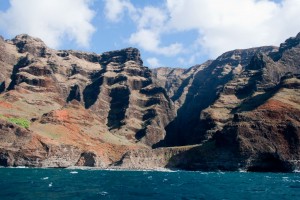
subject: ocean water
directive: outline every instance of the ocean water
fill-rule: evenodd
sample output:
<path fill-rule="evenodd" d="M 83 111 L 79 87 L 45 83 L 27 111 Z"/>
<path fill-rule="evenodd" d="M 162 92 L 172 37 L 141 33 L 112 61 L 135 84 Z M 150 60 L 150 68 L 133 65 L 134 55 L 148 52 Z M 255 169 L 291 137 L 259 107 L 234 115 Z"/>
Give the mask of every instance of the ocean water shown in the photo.
<path fill-rule="evenodd" d="M 67 199 L 118 199 L 122 200 L 143 199 L 156 199 L 169 200 L 179 199 L 183 200 L 196 199 L 268 199 L 272 200 L 281 199 L 295 200 L 300 199 L 300 173 L 259 173 L 225 172 L 188 172 L 180 171 L 170 172 L 148 171 L 119 171 L 97 170 L 65 169 L 0 168 L 0 200 L 11 199 Z"/>

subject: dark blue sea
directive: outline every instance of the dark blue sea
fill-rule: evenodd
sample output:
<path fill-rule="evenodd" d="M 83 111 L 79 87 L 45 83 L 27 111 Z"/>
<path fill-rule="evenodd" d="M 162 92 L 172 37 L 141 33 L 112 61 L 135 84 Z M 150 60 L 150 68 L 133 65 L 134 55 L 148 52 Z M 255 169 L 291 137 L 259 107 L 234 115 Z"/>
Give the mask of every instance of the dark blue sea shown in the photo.
<path fill-rule="evenodd" d="M 96 170 L 66 169 L 5 168 L 0 168 L 0 200 L 11 199 L 66 199 L 118 199 L 122 200 L 143 199 L 155 199 L 169 200 L 179 199 L 183 200 L 196 199 L 250 199 L 261 200 L 259 199 L 281 200 L 285 199 L 292 200 L 300 199 L 300 173 L 253 173 L 231 172 L 188 172 L 180 171 L 170 172 L 148 171 L 118 171 Z"/>

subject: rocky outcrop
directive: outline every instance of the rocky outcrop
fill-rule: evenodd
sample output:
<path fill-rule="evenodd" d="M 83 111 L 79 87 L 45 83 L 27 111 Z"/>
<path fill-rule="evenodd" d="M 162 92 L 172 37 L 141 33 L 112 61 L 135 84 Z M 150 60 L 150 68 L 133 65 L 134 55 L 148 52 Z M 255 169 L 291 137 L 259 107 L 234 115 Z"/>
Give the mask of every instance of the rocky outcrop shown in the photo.
<path fill-rule="evenodd" d="M 187 77 L 185 76 L 184 78 L 183 75 L 186 69 L 176 68 L 160 67 L 162 68 L 156 68 L 152 69 L 152 74 L 155 81 L 157 85 L 159 85 L 163 86 L 166 90 L 168 94 L 169 97 L 173 97 L 175 93 L 179 88 L 182 83 L 183 79 Z"/>
<path fill-rule="evenodd" d="M 76 101 L 90 111 L 98 115 L 101 123 L 113 134 L 124 137 L 128 140 L 132 142 L 140 141 L 148 145 L 152 145 L 164 138 L 165 134 L 164 128 L 174 117 L 176 113 L 172 110 L 173 105 L 163 89 L 159 86 L 152 84 L 151 71 L 147 68 L 142 66 L 142 62 L 139 51 L 133 48 L 129 48 L 118 51 L 108 52 L 98 55 L 72 51 L 57 51 L 47 48 L 41 40 L 25 35 L 19 35 L 11 41 L 5 42 L 10 45 L 15 45 L 15 52 L 9 52 L 20 56 L 14 66 L 10 78 L 11 80 L 9 85 L 2 90 L 10 91 L 16 89 L 24 89 L 33 92 L 45 93 L 52 92 L 48 98 L 63 107 L 68 103 Z M 55 94 L 56 100 L 52 99 Z M 129 122 L 134 120 L 134 124 Z"/>
<path fill-rule="evenodd" d="M 210 130 L 221 130 L 224 124 L 233 119 L 234 114 L 247 111 L 251 111 L 255 109 L 266 101 L 278 92 L 280 87 L 282 87 L 281 78 L 287 73 L 293 74 L 294 73 L 300 73 L 299 65 L 296 64 L 290 65 L 291 59 L 286 63 L 282 60 L 275 61 L 264 53 L 257 53 L 252 57 L 250 62 L 240 74 L 235 75 L 233 79 L 226 84 L 220 94 L 218 99 L 208 108 L 201 113 L 200 119 L 205 123 L 205 121 L 209 123 L 210 129 L 205 130 L 206 134 Z M 289 52 L 283 53 L 283 58 L 288 57 L 292 57 Z M 297 49 L 300 54 L 299 45 L 292 48 L 293 52 Z M 297 56 L 296 55 L 293 62 L 298 63 Z M 274 51 L 269 54 L 274 56 Z"/>
<path fill-rule="evenodd" d="M 299 95 L 299 79 L 292 78 L 282 81 L 294 85 L 291 87 L 282 85 L 278 91 L 269 99 L 261 105 L 252 111 L 235 114 L 233 120 L 226 124 L 222 130 L 216 132 L 213 137 L 205 142 L 200 146 L 186 151 L 171 158 L 168 166 L 191 170 L 237 170 L 260 171 L 291 171 L 300 169 L 299 154 L 300 124 L 299 118 L 300 114 L 299 111 L 300 100 L 297 96 Z M 287 96 L 292 93 L 296 96 Z M 296 87 L 297 89 L 296 93 L 293 92 Z"/>
<path fill-rule="evenodd" d="M 110 168 L 132 169 L 147 169 L 149 170 L 154 169 L 158 169 L 162 170 L 168 166 L 169 168 L 173 168 L 173 166 L 169 166 L 170 159 L 175 156 L 177 155 L 181 155 L 182 153 L 187 151 L 193 148 L 195 146 L 186 146 L 182 147 L 161 148 L 151 149 L 147 149 L 147 148 L 129 151 L 124 154 L 121 159 L 111 165 L 110 164 Z"/>
<path fill-rule="evenodd" d="M 53 140 L 57 143 L 55 155 L 51 157 L 47 156 L 41 157 L 37 163 L 32 162 L 32 166 L 50 166 L 65 167 L 74 165 L 93 166 L 107 166 L 120 158 L 125 151 L 146 146 L 150 147 L 165 137 L 165 127 L 175 116 L 172 102 L 162 87 L 153 83 L 151 71 L 143 66 L 139 51 L 134 48 L 129 48 L 118 51 L 107 52 L 100 55 L 76 51 L 57 51 L 49 48 L 39 39 L 24 35 L 20 35 L 11 40 L 1 40 L 1 65 L 3 72 L 0 77 L 1 87 L 1 97 L 0 113 L 4 121 L 15 119 L 22 121 L 31 121 L 27 131 L 31 137 L 36 135 Z M 8 162 L 8 165 L 31 165 L 22 161 L 22 157 L 14 156 L 14 162 Z M 3 136 L 4 141 L 7 136 Z M 6 151 L 3 155 L 8 155 Z"/>
<path fill-rule="evenodd" d="M 211 60 L 187 69 L 159 68 L 151 70 L 143 66 L 139 50 L 131 48 L 99 54 L 76 51 L 56 50 L 50 49 L 39 39 L 24 35 L 20 35 L 11 40 L 0 39 L 0 65 L 2 72 L 0 76 L 0 166 L 62 167 L 79 166 L 110 168 L 148 169 L 159 168 L 173 168 L 191 170 L 237 170 L 241 169 L 251 171 L 291 171 L 300 168 L 300 106 L 299 92 L 300 88 L 300 44 L 299 35 L 285 41 L 279 48 L 271 46 L 232 51 L 224 53 L 215 60 Z"/>
<path fill-rule="evenodd" d="M 299 137 L 299 115 L 299 75 L 292 75 L 300 72 L 298 61 L 299 49 L 299 43 L 290 40 L 299 40 L 297 38 L 288 39 L 286 43 L 294 44 L 296 46 L 285 48 L 286 52 L 281 49 L 287 45 L 281 45 L 280 50 L 276 52 L 265 53 L 259 52 L 252 56 L 249 64 L 243 67 L 240 73 L 235 73 L 228 82 L 224 84 L 214 102 L 200 112 L 194 134 L 202 144 L 201 146 L 174 157 L 175 160 L 181 160 L 176 165 L 177 167 L 188 168 L 195 170 L 230 170 L 245 169 L 251 171 L 291 171 L 299 168 L 299 157 L 300 153 L 298 145 Z M 282 57 L 277 60 L 273 58 L 278 58 L 278 53 Z M 207 154 L 212 154 L 215 156 L 204 156 Z M 170 166 L 173 163 L 171 158 Z"/>
<path fill-rule="evenodd" d="M 14 124 L 1 119 L 0 122 L 1 134 L 0 143 L 1 141 L 0 160 L 2 166 L 20 166 L 43 167 L 43 166 L 50 167 L 65 167 L 74 164 L 73 159 L 77 157 L 78 152 L 76 152 L 77 149 L 72 146 L 64 145 L 62 144 L 58 145 L 54 145 L 48 142 L 46 143 L 42 141 L 42 138 L 32 133 L 32 132 Z M 48 161 L 52 159 L 52 163 Z"/>
<path fill-rule="evenodd" d="M 192 69 L 187 69 L 184 74 L 190 74 L 184 80 L 174 96 L 171 98 L 179 108 L 177 111 L 177 117 L 170 123 L 166 129 L 167 131 L 167 137 L 155 146 L 164 146 L 185 145 L 201 143 L 201 141 L 206 139 L 203 134 L 199 134 L 199 128 L 206 130 L 209 128 L 207 123 L 203 124 L 199 122 L 199 117 L 204 109 L 206 109 L 216 101 L 222 90 L 224 85 L 234 78 L 238 74 L 240 74 L 256 53 L 262 52 L 266 53 L 276 51 L 277 47 L 264 47 L 241 50 L 235 50 L 223 54 L 213 61 L 209 61 L 201 65 L 190 68 Z"/>

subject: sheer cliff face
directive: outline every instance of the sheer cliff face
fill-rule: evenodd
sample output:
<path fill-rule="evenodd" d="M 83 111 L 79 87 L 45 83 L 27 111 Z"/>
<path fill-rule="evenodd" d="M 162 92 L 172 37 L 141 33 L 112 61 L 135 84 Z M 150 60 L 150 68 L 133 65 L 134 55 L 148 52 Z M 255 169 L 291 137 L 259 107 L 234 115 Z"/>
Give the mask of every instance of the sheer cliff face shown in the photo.
<path fill-rule="evenodd" d="M 8 166 L 21 165 L 53 167 L 84 166 L 142 168 L 168 167 L 195 170 L 236 170 L 240 168 L 255 171 L 289 171 L 300 167 L 300 107 L 300 76 L 300 34 L 289 39 L 278 48 L 270 46 L 226 52 L 216 59 L 185 69 L 158 68 L 151 70 L 144 66 L 137 49 L 131 48 L 98 54 L 75 51 L 57 51 L 49 48 L 39 39 L 24 35 L 20 35 L 11 40 L 0 39 L 0 165 Z"/>
<path fill-rule="evenodd" d="M 300 39 L 299 34 L 296 38 L 291 38 L 281 45 L 278 51 L 259 51 L 250 56 L 237 72 L 237 66 L 232 71 L 228 71 L 230 75 L 224 83 L 220 86 L 219 90 L 214 90 L 211 94 L 214 98 L 210 103 L 198 112 L 192 127 L 192 131 L 189 135 L 187 143 L 202 143 L 202 145 L 175 157 L 169 161 L 170 166 L 175 165 L 183 168 L 198 169 L 216 169 L 227 170 L 243 168 L 252 171 L 288 171 L 299 168 L 300 148 L 299 150 L 300 132 L 300 101 L 299 97 L 300 87 L 300 81 L 299 77 L 300 69 L 299 57 L 300 53 Z M 207 82 L 208 78 L 203 77 L 205 81 L 198 81 L 198 88 L 206 88 L 205 84 L 209 83 L 212 87 L 214 82 Z M 219 77 L 218 82 L 222 81 L 223 73 L 226 67 L 222 67 L 223 72 L 217 73 Z M 197 105 L 203 104 L 203 100 L 197 98 Z M 204 91 L 200 96 L 204 96 L 208 93 Z M 219 65 L 218 58 L 215 62 Z"/>
<path fill-rule="evenodd" d="M 78 152 L 91 151 L 107 155 L 104 159 L 114 161 L 114 153 L 117 160 L 127 150 L 136 147 L 144 148 L 160 141 L 165 137 L 165 127 L 175 116 L 173 104 L 163 88 L 154 84 L 151 76 L 151 72 L 148 68 L 144 67 L 138 49 L 129 48 L 118 51 L 104 53 L 100 55 L 74 51 L 57 51 L 49 48 L 39 39 L 24 35 L 20 35 L 12 40 L 4 41 L 1 37 L 0 42 L 1 60 L 0 64 L 2 72 L 0 76 L 1 93 L 0 98 L 0 108 L 1 120 L 6 121 L 9 128 L 11 119 L 18 119 L 31 122 L 27 132 L 38 136 L 39 140 L 44 143 L 42 138 L 50 139 L 56 144 L 70 145 L 78 149 Z M 2 137 L 1 144 L 2 148 L 20 148 L 11 143 L 7 146 L 6 137 Z M 6 133 L 17 134 L 12 131 Z"/>
<path fill-rule="evenodd" d="M 177 108 L 177 117 L 166 127 L 167 133 L 165 140 L 157 144 L 158 146 L 163 145 L 171 146 L 176 145 L 184 145 L 201 143 L 201 141 L 207 139 L 203 134 L 199 133 L 199 128 L 203 128 L 207 130 L 206 124 L 200 125 L 199 118 L 203 110 L 212 105 L 218 98 L 225 84 L 232 80 L 237 75 L 241 73 L 254 55 L 259 52 L 266 53 L 272 52 L 277 50 L 277 47 L 264 47 L 241 50 L 236 50 L 225 53 L 220 56 L 215 60 L 207 62 L 201 65 L 195 66 L 182 72 L 176 80 L 180 84 L 176 88 L 174 83 L 169 90 L 173 90 L 173 96 L 170 97 L 174 102 Z M 176 82 L 171 80 L 167 80 L 170 82 Z M 163 75 L 155 77 L 161 77 Z"/>

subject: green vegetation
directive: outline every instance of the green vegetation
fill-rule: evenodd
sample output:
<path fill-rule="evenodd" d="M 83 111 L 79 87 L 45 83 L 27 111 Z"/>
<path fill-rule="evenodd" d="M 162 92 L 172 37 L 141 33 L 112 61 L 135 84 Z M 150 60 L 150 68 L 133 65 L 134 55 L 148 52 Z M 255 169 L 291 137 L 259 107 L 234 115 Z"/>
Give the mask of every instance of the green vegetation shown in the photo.
<path fill-rule="evenodd" d="M 30 123 L 27 119 L 21 118 L 7 118 L 8 121 L 15 124 L 20 126 L 24 128 L 29 128 L 30 124 Z"/>
<path fill-rule="evenodd" d="M 28 119 L 21 118 L 9 117 L 5 117 L 4 115 L 0 114 L 0 118 L 8 121 L 24 128 L 29 128 L 30 124 L 30 121 L 26 120 Z"/>

